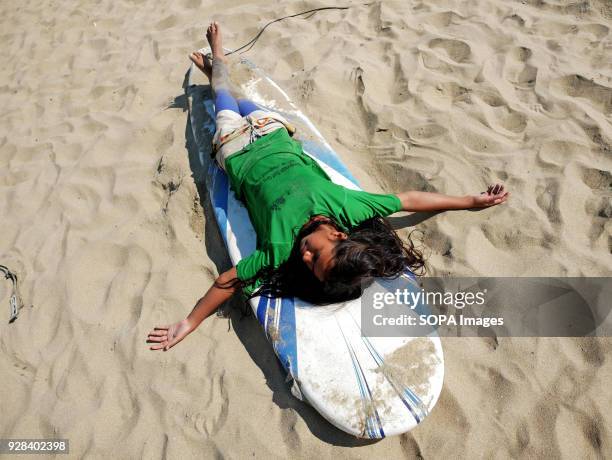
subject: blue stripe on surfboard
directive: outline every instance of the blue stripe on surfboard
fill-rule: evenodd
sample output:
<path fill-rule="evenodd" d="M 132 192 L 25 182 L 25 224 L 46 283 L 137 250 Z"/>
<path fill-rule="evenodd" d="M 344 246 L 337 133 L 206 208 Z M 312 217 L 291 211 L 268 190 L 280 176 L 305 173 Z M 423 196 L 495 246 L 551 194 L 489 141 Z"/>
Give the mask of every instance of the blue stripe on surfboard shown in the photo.
<path fill-rule="evenodd" d="M 279 357 L 285 368 L 294 378 L 298 377 L 297 341 L 296 336 L 295 303 L 293 298 L 283 298 L 282 301 L 280 319 L 278 329 L 279 338 L 276 349 Z"/>
<path fill-rule="evenodd" d="M 374 425 L 373 417 L 368 413 L 368 420 L 370 423 L 370 429 L 371 433 L 374 433 L 374 437 L 384 438 L 385 436 L 379 414 L 374 402 L 372 398 L 371 390 L 367 381 L 365 374 L 357 357 L 351 345 L 351 351 L 355 362 L 357 366 L 362 379 L 366 390 L 367 390 L 368 400 L 374 409 L 374 415 L 376 419 L 376 426 L 371 426 Z M 377 434 L 375 429 L 378 428 L 378 432 Z M 376 436 L 379 434 L 381 436 Z"/>
<path fill-rule="evenodd" d="M 227 246 L 227 226 L 228 218 L 227 213 L 229 193 L 229 182 L 226 174 L 219 170 L 213 176 L 213 181 L 211 195 L 213 198 L 213 206 L 222 237 Z"/>
<path fill-rule="evenodd" d="M 396 382 L 383 373 L 400 398 L 401 401 L 413 416 L 418 425 L 427 415 L 428 411 L 425 405 L 419 397 L 409 388 Z M 368 350 L 378 366 L 384 365 L 384 361 L 382 357 L 373 346 L 367 337 L 361 336 Z M 406 400 L 405 396 L 411 400 L 412 404 Z"/>
<path fill-rule="evenodd" d="M 279 299 L 260 296 L 257 308 L 257 319 L 264 329 L 266 336 L 272 343 L 279 359 L 285 370 L 291 374 L 294 378 L 298 378 L 299 365 L 298 367 L 295 310 L 295 303 L 293 298 L 284 298 L 280 299 L 280 316 L 278 327 L 276 341 L 270 335 L 270 323 L 275 324 L 272 318 L 276 318 L 276 306 Z"/>
<path fill-rule="evenodd" d="M 366 422 L 365 430 L 368 437 L 372 439 L 385 437 L 380 418 L 375 404 L 372 398 L 371 391 L 367 382 L 365 375 L 353 348 L 349 342 L 337 318 L 336 319 L 337 324 L 343 338 L 351 359 L 353 368 L 364 408 L 364 415 Z M 370 407 L 374 409 L 375 421 L 371 414 Z M 376 428 L 378 428 L 378 434 L 377 432 Z"/>
<path fill-rule="evenodd" d="M 398 396 L 404 405 L 413 416 L 418 425 L 427 415 L 429 411 L 427 407 L 423 402 L 410 388 L 391 378 L 385 372 L 383 374 Z M 362 340 L 377 366 L 384 366 L 384 359 L 372 344 L 368 337 L 361 335 Z M 359 330 L 359 325 L 355 318 L 349 313 L 348 313 L 354 324 Z M 409 402 L 406 398 L 410 400 Z"/>
<path fill-rule="evenodd" d="M 259 297 L 259 301 L 257 309 L 257 319 L 260 324 L 264 327 L 267 313 L 267 310 L 271 299 L 267 297 L 263 296 Z"/>

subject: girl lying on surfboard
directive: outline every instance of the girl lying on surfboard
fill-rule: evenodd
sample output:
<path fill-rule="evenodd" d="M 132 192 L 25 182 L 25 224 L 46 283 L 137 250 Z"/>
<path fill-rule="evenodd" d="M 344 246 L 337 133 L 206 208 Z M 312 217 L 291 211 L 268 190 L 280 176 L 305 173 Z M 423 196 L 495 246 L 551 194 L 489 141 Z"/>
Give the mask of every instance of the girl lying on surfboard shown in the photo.
<path fill-rule="evenodd" d="M 424 261 L 409 239 L 404 243 L 383 217 L 398 211 L 433 211 L 490 207 L 505 202 L 509 195 L 500 184 L 493 185 L 479 195 L 459 197 L 416 191 L 393 194 L 377 194 L 347 189 L 332 182 L 316 161 L 304 153 L 300 143 L 290 138 L 295 129 L 280 114 L 262 110 L 249 100 L 235 99 L 232 94 L 218 23 L 211 23 L 207 31 L 207 38 L 212 50 L 212 63 L 201 53 L 195 52 L 189 57 L 209 78 L 215 97 L 216 125 L 213 146 L 218 164 L 227 173 L 232 189 L 245 204 L 257 235 L 257 250 L 220 276 L 185 319 L 174 324 L 155 328 L 148 337 L 152 350 L 169 349 L 198 327 L 200 323 L 240 288 L 247 297 L 262 295 L 275 297 L 295 296 L 316 304 L 333 303 L 360 297 L 363 287 L 377 277 L 395 277 L 407 268 L 417 271 L 423 267 Z"/>

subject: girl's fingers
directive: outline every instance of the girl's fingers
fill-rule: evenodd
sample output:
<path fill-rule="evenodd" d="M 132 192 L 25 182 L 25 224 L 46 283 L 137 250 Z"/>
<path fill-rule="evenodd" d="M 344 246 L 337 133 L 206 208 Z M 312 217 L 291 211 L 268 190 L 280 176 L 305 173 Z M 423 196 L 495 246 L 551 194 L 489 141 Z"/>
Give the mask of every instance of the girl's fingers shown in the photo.
<path fill-rule="evenodd" d="M 167 336 L 160 337 L 152 336 L 150 335 L 147 340 L 147 342 L 162 342 L 167 340 Z"/>
<path fill-rule="evenodd" d="M 167 329 L 160 329 L 156 328 L 148 334 L 150 335 L 148 336 L 162 336 L 167 335 L 168 331 Z"/>
<path fill-rule="evenodd" d="M 150 347 L 150 350 L 159 350 L 164 348 L 165 344 L 161 344 L 159 345 L 155 345 Z"/>
<path fill-rule="evenodd" d="M 497 197 L 494 202 L 494 204 L 499 204 L 504 202 L 507 201 L 509 194 L 507 191 L 506 193 L 502 195 Z"/>
<path fill-rule="evenodd" d="M 149 333 L 147 339 L 147 343 L 154 342 L 166 342 L 168 333 L 167 329 L 165 328 L 156 327 L 154 330 Z M 156 348 L 154 349 L 158 349 L 160 348 Z"/>
<path fill-rule="evenodd" d="M 499 195 L 503 193 L 504 189 L 504 185 L 503 184 L 495 183 L 497 184 L 492 184 L 488 186 L 486 193 L 489 195 Z"/>

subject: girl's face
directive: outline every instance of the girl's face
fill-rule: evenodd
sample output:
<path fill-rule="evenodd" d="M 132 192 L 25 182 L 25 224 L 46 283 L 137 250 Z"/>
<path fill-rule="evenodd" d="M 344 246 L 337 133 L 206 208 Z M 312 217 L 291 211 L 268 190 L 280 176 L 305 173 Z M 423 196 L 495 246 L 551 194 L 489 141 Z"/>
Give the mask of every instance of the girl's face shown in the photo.
<path fill-rule="evenodd" d="M 300 252 L 303 261 L 306 265 L 320 281 L 324 281 L 328 270 L 332 267 L 334 256 L 333 252 L 336 245 L 339 241 L 347 239 L 347 235 L 337 229 L 332 225 L 324 223 L 318 225 L 315 230 L 302 238 L 300 242 Z"/>

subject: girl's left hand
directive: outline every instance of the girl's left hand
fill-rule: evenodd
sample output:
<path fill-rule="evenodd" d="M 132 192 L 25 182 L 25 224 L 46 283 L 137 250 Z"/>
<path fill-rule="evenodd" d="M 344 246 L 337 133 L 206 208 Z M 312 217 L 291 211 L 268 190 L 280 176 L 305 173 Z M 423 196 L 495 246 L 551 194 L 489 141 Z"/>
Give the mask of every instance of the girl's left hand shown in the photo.
<path fill-rule="evenodd" d="M 473 196 L 473 208 L 482 208 L 494 206 L 502 203 L 506 201 L 509 197 L 510 193 L 504 190 L 504 184 L 495 184 L 489 186 L 486 192 L 483 192 L 479 195 Z"/>

